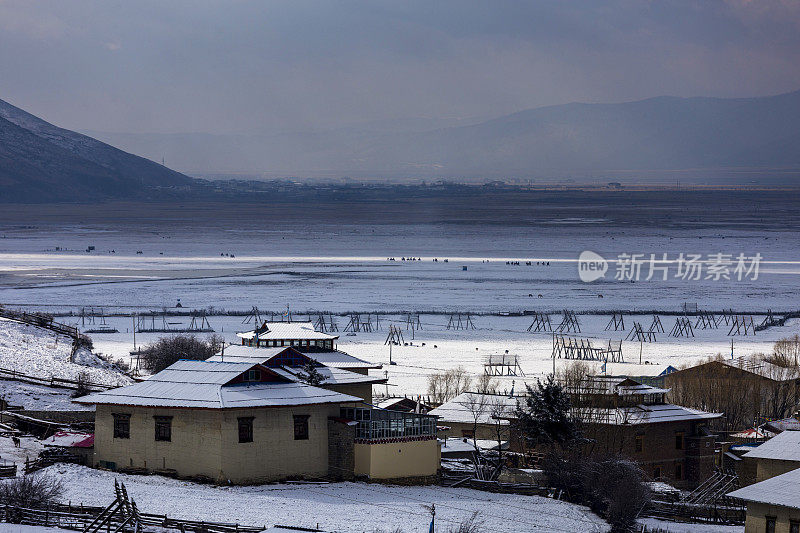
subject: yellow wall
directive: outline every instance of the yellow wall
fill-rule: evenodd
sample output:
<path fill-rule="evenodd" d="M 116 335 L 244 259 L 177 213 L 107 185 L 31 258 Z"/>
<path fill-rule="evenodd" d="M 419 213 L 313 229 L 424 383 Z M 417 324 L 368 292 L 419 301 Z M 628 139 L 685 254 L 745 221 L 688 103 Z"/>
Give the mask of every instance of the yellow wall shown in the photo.
<path fill-rule="evenodd" d="M 177 471 L 179 476 L 206 476 L 215 480 L 245 483 L 277 480 L 292 476 L 304 476 L 313 477 L 326 475 L 328 470 L 328 417 L 339 415 L 339 404 L 285 408 L 221 410 L 97 406 L 95 432 L 94 461 L 96 465 L 103 461 L 116 463 L 116 469 L 128 467 L 145 468 L 149 470 L 170 469 Z M 172 438 L 170 442 L 155 442 L 153 416 L 172 416 Z M 130 415 L 130 439 L 113 439 L 113 413 L 126 413 Z M 253 443 L 238 443 L 238 419 L 242 416 L 253 416 Z M 294 415 L 309 415 L 309 440 L 294 440 Z"/>
<path fill-rule="evenodd" d="M 756 483 L 790 471 L 800 467 L 800 463 L 792 461 L 788 461 L 769 459 L 757 458 L 756 479 Z"/>
<path fill-rule="evenodd" d="M 355 396 L 363 399 L 367 403 L 372 403 L 372 384 L 370 383 L 354 384 L 332 385 L 325 385 L 323 382 L 322 387 L 345 394 Z"/>
<path fill-rule="evenodd" d="M 368 444 L 358 443 L 354 444 L 355 462 L 354 472 L 358 475 L 367 475 L 373 479 L 391 479 L 407 477 L 417 477 L 432 476 L 436 474 L 440 466 L 441 458 L 440 446 L 436 439 L 418 441 Z"/>
<path fill-rule="evenodd" d="M 745 533 L 765 533 L 766 529 L 766 516 L 777 517 L 775 533 L 789 533 L 790 520 L 796 521 L 800 521 L 800 509 L 756 503 L 748 503 L 747 508 L 747 514 L 745 528 Z"/>

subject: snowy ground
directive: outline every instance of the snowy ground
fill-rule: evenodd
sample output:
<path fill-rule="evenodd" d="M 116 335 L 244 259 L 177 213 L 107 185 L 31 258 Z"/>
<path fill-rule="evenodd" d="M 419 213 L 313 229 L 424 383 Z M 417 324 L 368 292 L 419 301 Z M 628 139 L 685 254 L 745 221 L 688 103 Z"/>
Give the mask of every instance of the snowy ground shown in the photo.
<path fill-rule="evenodd" d="M 733 526 L 709 524 L 691 523 L 682 523 L 672 522 L 651 518 L 639 519 L 639 523 L 643 524 L 650 528 L 658 528 L 664 531 L 668 531 L 671 533 L 744 533 L 744 526 Z"/>
<path fill-rule="evenodd" d="M 46 379 L 52 377 L 74 380 L 82 373 L 88 374 L 89 382 L 118 385 L 130 383 L 129 379 L 113 369 L 86 349 L 79 350 L 76 354 L 74 363 L 70 361 L 72 343 L 70 338 L 57 334 L 45 329 L 0 318 L 0 368 Z"/>
<path fill-rule="evenodd" d="M 44 447 L 38 439 L 28 436 L 24 436 L 20 438 L 20 448 L 15 447 L 10 437 L 0 437 L 0 463 L 7 464 L 16 463 L 18 468 L 17 470 L 18 474 L 22 473 L 26 459 L 35 460 Z"/>
<path fill-rule="evenodd" d="M 38 526 L 33 526 L 5 523 L 0 523 L 0 532 L 5 533 L 66 533 L 68 530 L 57 528 Z"/>
<path fill-rule="evenodd" d="M 154 476 L 133 476 L 104 472 L 74 465 L 54 465 L 45 471 L 60 476 L 68 490 L 63 500 L 94 505 L 106 505 L 111 499 L 114 478 L 123 482 L 141 510 L 186 519 L 235 522 L 251 525 L 289 525 L 314 528 L 318 523 L 321 529 L 349 533 L 372 533 L 375 528 L 391 531 L 398 527 L 408 532 L 426 531 L 430 520 L 424 505 L 436 504 L 438 531 L 444 531 L 478 510 L 487 530 L 499 533 L 517 533 L 521 531 L 573 532 L 598 532 L 607 530 L 607 524 L 583 507 L 545 498 L 494 494 L 471 490 L 436 487 L 406 487 L 359 483 L 305 484 L 300 485 L 280 484 L 245 487 L 220 487 L 201 485 Z"/>

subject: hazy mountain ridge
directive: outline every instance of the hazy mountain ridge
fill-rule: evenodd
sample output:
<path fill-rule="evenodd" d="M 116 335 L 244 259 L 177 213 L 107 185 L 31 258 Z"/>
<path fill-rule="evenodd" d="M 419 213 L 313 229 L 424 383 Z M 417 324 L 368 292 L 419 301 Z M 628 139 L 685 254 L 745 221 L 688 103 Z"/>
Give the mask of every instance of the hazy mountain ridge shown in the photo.
<path fill-rule="evenodd" d="M 372 173 L 379 179 L 381 172 L 414 176 L 490 176 L 547 177 L 549 173 L 585 171 L 746 167 L 800 167 L 800 91 L 776 96 L 738 99 L 659 97 L 617 104 L 569 104 L 531 109 L 474 124 L 421 131 L 388 132 L 365 125 L 362 130 L 352 126 L 338 130 L 242 135 L 179 134 L 162 135 L 101 133 L 97 135 L 137 153 L 156 159 L 163 156 L 174 166 L 188 171 L 217 171 L 284 172 L 301 176 L 303 172 Z"/>
<path fill-rule="evenodd" d="M 0 201 L 38 202 L 47 201 L 87 201 L 108 198 L 145 198 L 157 187 L 172 187 L 190 185 L 193 179 L 142 157 L 125 152 L 88 136 L 55 126 L 0 99 Z"/>

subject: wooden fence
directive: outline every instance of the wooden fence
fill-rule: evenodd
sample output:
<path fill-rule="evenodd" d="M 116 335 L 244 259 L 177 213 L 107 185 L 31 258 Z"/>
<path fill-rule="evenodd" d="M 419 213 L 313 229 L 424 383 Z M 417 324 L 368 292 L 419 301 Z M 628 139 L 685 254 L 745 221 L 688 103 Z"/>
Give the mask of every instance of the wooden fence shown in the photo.
<path fill-rule="evenodd" d="M 0 506 L 0 522 L 6 522 L 19 524 L 61 528 L 78 531 L 82 531 L 89 525 L 103 512 L 104 508 L 96 507 L 61 505 L 56 505 L 46 509 L 33 509 L 10 506 Z M 140 513 L 141 523 L 145 526 L 178 530 L 184 533 L 188 532 L 197 533 L 257 533 L 267 528 L 259 526 L 245 526 L 234 523 L 222 523 L 176 519 L 163 515 Z"/>
<path fill-rule="evenodd" d="M 11 380 L 57 388 L 63 388 L 77 390 L 80 385 L 93 392 L 99 391 L 103 391 L 115 388 L 117 386 L 88 382 L 80 382 L 53 376 L 46 378 L 25 374 L 12 369 L 0 368 L 0 380 Z"/>

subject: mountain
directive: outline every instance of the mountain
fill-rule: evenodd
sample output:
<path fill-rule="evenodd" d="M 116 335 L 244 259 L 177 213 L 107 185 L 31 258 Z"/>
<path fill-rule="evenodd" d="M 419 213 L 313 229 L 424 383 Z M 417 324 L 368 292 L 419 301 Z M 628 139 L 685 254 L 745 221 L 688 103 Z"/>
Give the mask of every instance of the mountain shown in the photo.
<path fill-rule="evenodd" d="M 627 171 L 638 172 L 659 170 L 680 172 L 690 170 L 701 176 L 708 171 L 743 167 L 753 169 L 800 168 L 800 91 L 776 96 L 738 99 L 661 97 L 616 104 L 569 104 L 532 109 L 477 123 L 431 128 L 426 131 L 399 128 L 393 131 L 369 125 L 332 130 L 242 135 L 176 134 L 171 135 L 97 134 L 136 153 L 157 159 L 164 156 L 176 167 L 197 172 L 269 172 L 296 175 L 328 174 L 374 176 L 507 176 L 548 178 L 561 175 Z"/>
<path fill-rule="evenodd" d="M 35 202 L 60 201 L 77 202 L 116 198 L 132 199 L 153 197 L 164 191 L 190 185 L 195 180 L 147 159 L 123 151 L 88 136 L 55 126 L 0 99 L 0 202 Z"/>

